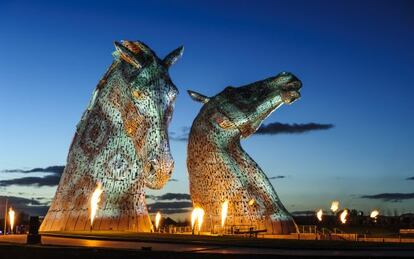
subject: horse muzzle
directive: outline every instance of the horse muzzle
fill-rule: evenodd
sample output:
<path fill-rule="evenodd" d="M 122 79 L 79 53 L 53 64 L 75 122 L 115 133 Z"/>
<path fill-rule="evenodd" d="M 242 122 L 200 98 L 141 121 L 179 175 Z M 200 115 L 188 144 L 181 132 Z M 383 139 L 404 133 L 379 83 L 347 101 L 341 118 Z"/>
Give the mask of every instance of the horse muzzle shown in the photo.
<path fill-rule="evenodd" d="M 283 91 L 281 94 L 282 101 L 286 104 L 290 104 L 292 103 L 301 97 L 301 95 L 299 91 L 294 90 L 292 91 Z"/>

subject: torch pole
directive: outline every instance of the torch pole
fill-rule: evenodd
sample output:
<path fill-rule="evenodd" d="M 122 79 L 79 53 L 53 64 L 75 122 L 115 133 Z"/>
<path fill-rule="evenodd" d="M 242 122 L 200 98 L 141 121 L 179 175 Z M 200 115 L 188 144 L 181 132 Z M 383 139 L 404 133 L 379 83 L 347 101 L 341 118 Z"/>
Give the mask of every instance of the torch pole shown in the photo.
<path fill-rule="evenodd" d="M 4 235 L 6 235 L 7 221 L 7 211 L 8 203 L 8 199 L 6 198 L 5 206 L 4 221 Z"/>

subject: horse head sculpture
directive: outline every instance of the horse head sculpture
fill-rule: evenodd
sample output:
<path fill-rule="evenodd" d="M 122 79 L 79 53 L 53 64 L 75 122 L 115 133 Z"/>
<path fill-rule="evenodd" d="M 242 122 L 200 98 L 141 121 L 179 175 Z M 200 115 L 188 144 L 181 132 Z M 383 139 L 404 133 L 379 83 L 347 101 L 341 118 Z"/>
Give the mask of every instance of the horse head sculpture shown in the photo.
<path fill-rule="evenodd" d="M 192 91 L 188 91 L 193 100 L 204 104 L 192 125 L 189 138 L 187 164 L 190 182 L 190 191 L 194 206 L 204 208 L 207 218 L 212 218 L 210 222 L 206 220 L 206 227 L 213 228 L 220 220 L 221 205 L 224 201 L 228 201 L 228 219 L 232 224 L 254 226 L 259 229 L 266 229 L 268 233 L 284 234 L 296 231 L 296 226 L 291 216 L 282 204 L 268 178 L 257 164 L 242 148 L 240 144 L 240 139 L 245 138 L 256 132 L 264 119 L 283 104 L 291 104 L 300 97 L 301 82 L 293 74 L 284 72 L 276 76 L 241 87 L 228 87 L 213 97 L 208 97 Z"/>
<path fill-rule="evenodd" d="M 78 125 L 74 138 L 70 147 L 66 166 L 50 208 L 41 226 L 40 231 L 113 230 L 150 231 L 152 227 L 145 203 L 145 187 L 156 189 L 162 188 L 170 178 L 174 165 L 170 150 L 168 136 L 168 125 L 172 116 L 177 89 L 170 79 L 168 70 L 182 55 L 183 47 L 174 50 L 163 59 L 159 59 L 153 51 L 143 43 L 138 41 L 115 42 L 114 61 L 93 92 L 92 98 Z M 90 217 L 90 207 L 91 196 L 98 184 L 102 186 L 103 192 L 95 220 L 88 224 Z"/>

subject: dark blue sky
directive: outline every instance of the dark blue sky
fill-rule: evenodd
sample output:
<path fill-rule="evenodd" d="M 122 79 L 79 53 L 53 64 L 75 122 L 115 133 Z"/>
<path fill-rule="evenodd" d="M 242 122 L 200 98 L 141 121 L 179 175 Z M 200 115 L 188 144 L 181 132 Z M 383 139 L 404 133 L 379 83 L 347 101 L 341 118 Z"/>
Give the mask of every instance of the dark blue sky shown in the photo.
<path fill-rule="evenodd" d="M 191 89 L 212 96 L 228 85 L 238 86 L 272 76 L 281 71 L 291 71 L 303 81 L 302 99 L 290 106 L 283 106 L 264 122 L 301 123 L 314 122 L 335 124 L 334 129 L 298 134 L 267 136 L 253 136 L 243 142 L 243 146 L 270 176 L 283 175 L 287 177 L 271 181 L 290 211 L 327 207 L 332 199 L 340 199 L 344 205 L 368 210 L 375 207 L 385 210 L 413 211 L 414 199 L 398 202 L 361 199 L 360 196 L 384 193 L 413 193 L 414 181 L 404 180 L 414 175 L 414 124 L 413 120 L 414 102 L 414 4 L 410 1 L 202 1 L 87 1 L 27 1 L 0 1 L 0 46 L 2 51 L 0 61 L 0 169 L 42 167 L 64 163 L 75 128 L 96 84 L 112 61 L 113 41 L 125 39 L 145 41 L 162 57 L 181 44 L 185 46 L 184 56 L 171 70 L 171 77 L 181 92 L 177 100 L 171 130 L 177 132 L 191 124 L 201 105 L 191 101 L 184 90 Z M 186 142 L 171 141 L 173 155 L 176 161 L 175 177 L 179 181 L 169 183 L 165 189 L 155 193 L 174 192 L 189 192 L 185 162 Z M 19 196 L 53 195 L 54 188 L 27 188 L 12 186 L 0 189 L 5 194 Z M 0 173 L 2 179 L 16 177 L 5 173 Z"/>

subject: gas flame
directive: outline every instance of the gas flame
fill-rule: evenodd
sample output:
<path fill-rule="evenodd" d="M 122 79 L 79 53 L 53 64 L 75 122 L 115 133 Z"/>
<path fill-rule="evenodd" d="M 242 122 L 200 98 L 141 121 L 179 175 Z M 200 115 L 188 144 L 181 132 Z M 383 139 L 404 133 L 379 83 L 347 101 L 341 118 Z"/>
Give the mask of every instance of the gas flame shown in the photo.
<path fill-rule="evenodd" d="M 194 228 L 194 226 L 198 216 L 198 209 L 200 208 L 194 208 L 191 214 L 191 226 L 193 230 Z"/>
<path fill-rule="evenodd" d="M 332 212 L 336 213 L 335 212 L 339 209 L 339 201 L 332 201 L 331 208 L 330 208 Z"/>
<path fill-rule="evenodd" d="M 155 219 L 155 226 L 158 231 L 160 220 L 161 220 L 161 216 L 160 212 L 157 212 Z"/>
<path fill-rule="evenodd" d="M 377 210 L 373 210 L 370 214 L 370 218 L 376 219 L 379 214 L 379 211 Z"/>
<path fill-rule="evenodd" d="M 191 226 L 193 230 L 194 228 L 196 220 L 198 224 L 198 231 L 200 232 L 203 221 L 204 214 L 204 210 L 201 208 L 197 207 L 193 209 L 191 216 Z"/>
<path fill-rule="evenodd" d="M 316 214 L 318 220 L 321 221 L 322 221 L 323 214 L 323 210 L 321 209 L 319 209 Z"/>
<path fill-rule="evenodd" d="M 100 202 L 100 197 L 103 191 L 102 188 L 102 184 L 100 183 L 99 182 L 95 190 L 92 195 L 91 200 L 91 205 L 90 203 L 91 209 L 90 217 L 91 223 L 91 227 L 93 224 L 94 218 L 95 218 L 98 207 L 98 203 Z"/>
<path fill-rule="evenodd" d="M 340 215 L 340 221 L 343 223 L 341 224 L 345 224 L 347 221 L 348 210 L 346 208 Z"/>
<path fill-rule="evenodd" d="M 224 227 L 227 216 L 228 208 L 228 200 L 225 200 L 222 205 L 221 218 L 221 226 Z"/>
<path fill-rule="evenodd" d="M 9 216 L 9 220 L 11 229 L 11 233 L 13 232 L 14 224 L 15 215 L 15 211 L 11 208 L 9 208 L 9 213 L 8 211 Z"/>
<path fill-rule="evenodd" d="M 202 223 L 203 223 L 204 211 L 201 207 L 198 214 L 198 229 L 199 233 L 201 231 Z"/>

